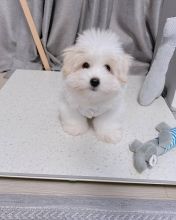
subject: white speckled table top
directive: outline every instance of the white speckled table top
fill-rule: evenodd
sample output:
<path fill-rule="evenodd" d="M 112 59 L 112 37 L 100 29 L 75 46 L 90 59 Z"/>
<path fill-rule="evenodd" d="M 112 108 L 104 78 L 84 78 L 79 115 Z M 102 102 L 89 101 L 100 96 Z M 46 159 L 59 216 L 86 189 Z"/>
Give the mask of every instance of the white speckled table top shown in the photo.
<path fill-rule="evenodd" d="M 142 141 L 146 141 L 156 136 L 155 126 L 163 120 L 172 126 L 176 126 L 176 122 L 173 116 L 162 97 L 158 98 L 151 106 L 146 107 L 140 106 L 137 102 L 137 95 L 144 77 L 136 76 L 130 76 L 126 94 L 127 108 L 128 110 L 125 117 L 125 129 L 122 141 L 116 145 L 106 144 L 97 140 L 94 134 L 91 130 L 85 135 L 74 137 L 68 135 L 63 132 L 58 119 L 60 74 L 59 72 L 49 72 L 29 70 L 17 70 L 0 91 L 0 176 L 8 176 L 46 178 L 78 180 L 111 181 L 167 183 L 176 184 L 176 150 L 172 150 L 160 158 L 156 167 L 151 170 L 146 170 L 143 174 L 138 174 L 133 167 L 132 160 L 132 154 L 129 150 L 129 144 L 136 138 Z"/>

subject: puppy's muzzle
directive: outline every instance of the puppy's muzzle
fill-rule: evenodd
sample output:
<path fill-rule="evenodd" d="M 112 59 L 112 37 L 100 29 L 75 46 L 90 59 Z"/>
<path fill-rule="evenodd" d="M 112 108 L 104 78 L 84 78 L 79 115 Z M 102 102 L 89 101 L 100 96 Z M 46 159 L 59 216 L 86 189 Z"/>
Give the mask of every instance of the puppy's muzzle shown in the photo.
<path fill-rule="evenodd" d="M 91 78 L 90 83 L 91 87 L 93 90 L 97 88 L 100 84 L 100 82 L 99 78 L 93 77 L 95 78 Z"/>

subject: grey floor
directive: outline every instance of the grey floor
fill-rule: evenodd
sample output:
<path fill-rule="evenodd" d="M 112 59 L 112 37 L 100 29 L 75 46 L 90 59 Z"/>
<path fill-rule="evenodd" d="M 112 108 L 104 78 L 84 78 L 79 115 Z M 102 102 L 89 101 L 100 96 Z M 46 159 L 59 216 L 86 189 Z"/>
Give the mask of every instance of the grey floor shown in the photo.
<path fill-rule="evenodd" d="M 125 220 L 143 219 L 147 220 L 154 219 L 156 220 L 167 219 L 173 220 L 176 219 L 176 211 L 175 209 L 176 201 L 170 200 L 168 201 L 158 200 L 157 201 L 151 200 L 127 199 L 119 198 L 91 197 L 83 196 L 84 197 L 66 196 L 62 196 L 58 197 L 54 196 L 40 196 L 18 195 L 0 195 L 0 219 L 14 219 L 51 219 L 67 219 L 86 219 L 90 220 L 99 219 L 103 220 L 108 219 L 127 219 Z"/>

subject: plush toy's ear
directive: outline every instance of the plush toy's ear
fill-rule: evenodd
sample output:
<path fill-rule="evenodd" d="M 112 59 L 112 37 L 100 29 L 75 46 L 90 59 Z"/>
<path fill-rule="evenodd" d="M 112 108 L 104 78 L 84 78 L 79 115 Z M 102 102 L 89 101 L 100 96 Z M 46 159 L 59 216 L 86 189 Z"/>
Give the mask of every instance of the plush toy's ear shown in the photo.
<path fill-rule="evenodd" d="M 144 171 L 146 168 L 147 170 L 147 163 L 145 159 L 145 153 L 143 149 L 144 144 L 141 142 L 137 140 L 136 140 L 130 145 L 130 149 L 133 153 L 134 151 L 133 157 L 133 161 L 135 169 L 140 173 Z"/>
<path fill-rule="evenodd" d="M 143 145 L 143 143 L 138 140 L 134 140 L 136 141 L 133 141 L 133 143 L 131 143 L 129 147 L 130 151 L 135 152 L 137 152 Z"/>
<path fill-rule="evenodd" d="M 144 171 L 144 170 L 148 168 L 147 164 L 145 160 L 145 154 L 142 152 L 141 152 L 134 154 L 133 158 L 134 156 L 134 160 L 133 163 L 134 161 L 134 166 L 136 170 L 140 173 Z"/>

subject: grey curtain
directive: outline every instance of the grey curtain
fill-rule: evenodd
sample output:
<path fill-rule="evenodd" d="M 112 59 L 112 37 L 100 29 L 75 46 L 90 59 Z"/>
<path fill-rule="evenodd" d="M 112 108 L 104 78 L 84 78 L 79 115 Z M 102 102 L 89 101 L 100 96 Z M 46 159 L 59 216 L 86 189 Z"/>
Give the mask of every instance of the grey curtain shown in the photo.
<path fill-rule="evenodd" d="M 37 26 L 38 32 L 41 38 L 51 66 L 55 70 L 59 70 L 61 65 L 61 51 L 66 47 L 74 43 L 77 35 L 87 28 L 95 27 L 104 28 L 109 28 L 118 33 L 123 43 L 125 50 L 135 57 L 135 64 L 131 73 L 134 74 L 146 74 L 152 60 L 157 40 L 157 36 L 159 23 L 160 13 L 162 9 L 163 0 L 28 0 L 29 5 L 34 19 Z M 7 71 L 11 72 L 18 68 L 29 69 L 43 69 L 35 46 L 22 11 L 18 0 L 0 0 L 0 72 Z"/>

